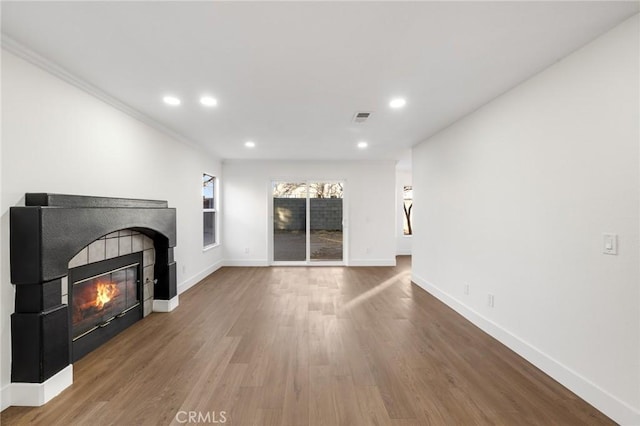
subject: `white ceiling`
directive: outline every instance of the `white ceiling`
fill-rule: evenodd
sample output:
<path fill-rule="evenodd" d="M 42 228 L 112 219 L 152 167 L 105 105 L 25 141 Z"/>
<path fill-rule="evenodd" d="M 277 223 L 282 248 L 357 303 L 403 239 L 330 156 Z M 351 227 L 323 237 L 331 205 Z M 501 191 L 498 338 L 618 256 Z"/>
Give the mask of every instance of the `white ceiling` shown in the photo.
<path fill-rule="evenodd" d="M 7 45 L 7 36 L 153 120 L 226 159 L 400 159 L 411 147 L 550 65 L 639 11 L 639 2 L 226 2 L 2 2 L 3 44 Z M 374 111 L 371 120 L 363 126 L 351 123 L 355 111 Z M 198 104 L 200 94 L 213 94 L 220 104 L 208 110 Z M 405 96 L 407 104 L 403 110 L 391 110 L 387 103 L 394 96 Z M 182 98 L 182 106 L 170 108 L 161 101 L 167 93 Z M 359 140 L 370 142 L 367 151 L 355 148 Z M 247 150 L 242 144 L 251 138 L 258 146 Z"/>

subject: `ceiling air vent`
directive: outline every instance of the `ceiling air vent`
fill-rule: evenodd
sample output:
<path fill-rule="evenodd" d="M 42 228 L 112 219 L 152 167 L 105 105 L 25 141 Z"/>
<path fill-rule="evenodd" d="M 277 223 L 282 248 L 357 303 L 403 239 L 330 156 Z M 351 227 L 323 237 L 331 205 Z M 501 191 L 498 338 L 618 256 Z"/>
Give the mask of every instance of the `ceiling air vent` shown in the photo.
<path fill-rule="evenodd" d="M 356 112 L 353 118 L 353 122 L 359 124 L 365 123 L 370 117 L 372 113 L 373 112 Z"/>

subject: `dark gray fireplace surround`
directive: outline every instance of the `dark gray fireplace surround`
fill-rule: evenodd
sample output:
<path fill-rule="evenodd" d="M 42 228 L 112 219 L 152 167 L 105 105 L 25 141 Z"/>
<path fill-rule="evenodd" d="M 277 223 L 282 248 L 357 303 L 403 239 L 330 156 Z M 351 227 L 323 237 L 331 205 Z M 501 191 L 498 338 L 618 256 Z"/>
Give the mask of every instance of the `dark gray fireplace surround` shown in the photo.
<path fill-rule="evenodd" d="M 61 290 L 61 281 L 68 273 L 68 265 L 73 256 L 94 241 L 110 233 L 125 229 L 135 230 L 153 239 L 156 254 L 154 273 L 157 282 L 154 287 L 154 299 L 168 301 L 177 296 L 176 271 L 173 250 L 176 244 L 176 211 L 164 201 L 97 197 L 36 193 L 28 193 L 25 197 L 25 206 L 10 208 L 10 258 L 11 280 L 16 289 L 15 310 L 11 317 L 12 355 L 12 383 L 42 383 L 71 364 L 70 318 L 68 305 L 62 303 Z"/>

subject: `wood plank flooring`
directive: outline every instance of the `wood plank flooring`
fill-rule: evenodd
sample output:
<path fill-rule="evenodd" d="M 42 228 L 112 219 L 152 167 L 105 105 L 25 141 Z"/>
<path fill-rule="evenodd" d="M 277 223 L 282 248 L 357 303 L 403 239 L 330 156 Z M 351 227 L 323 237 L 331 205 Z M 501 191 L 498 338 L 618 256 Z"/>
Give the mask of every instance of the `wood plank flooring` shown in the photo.
<path fill-rule="evenodd" d="M 74 384 L 45 406 L 37 408 L 11 407 L 1 413 L 2 425 L 150 425 L 189 424 L 189 412 L 203 424 L 247 425 L 376 425 L 403 426 L 436 425 L 603 425 L 615 423 L 411 282 L 409 257 L 398 257 L 398 267 L 368 268 L 317 267 L 223 268 L 180 296 L 180 308 L 169 314 L 154 313 L 74 364 Z"/>

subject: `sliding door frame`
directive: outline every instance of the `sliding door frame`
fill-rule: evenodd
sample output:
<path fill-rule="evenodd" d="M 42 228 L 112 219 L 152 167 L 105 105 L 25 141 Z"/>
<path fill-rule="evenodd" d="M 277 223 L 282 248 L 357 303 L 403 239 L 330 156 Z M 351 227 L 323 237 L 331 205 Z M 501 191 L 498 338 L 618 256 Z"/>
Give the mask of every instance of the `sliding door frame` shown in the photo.
<path fill-rule="evenodd" d="M 268 211 L 267 219 L 268 223 L 267 253 L 268 253 L 269 264 L 275 266 L 344 266 L 348 265 L 348 234 L 348 185 L 346 179 L 319 179 L 297 178 L 271 178 L 268 183 L 267 199 Z M 306 201 L 306 241 L 305 248 L 306 252 L 304 261 L 276 261 L 274 258 L 274 233 L 273 184 L 287 182 L 305 183 L 307 192 Z M 310 233 L 311 215 L 309 189 L 310 183 L 342 183 L 343 187 L 342 206 L 342 260 L 311 260 L 310 245 L 311 234 Z"/>

